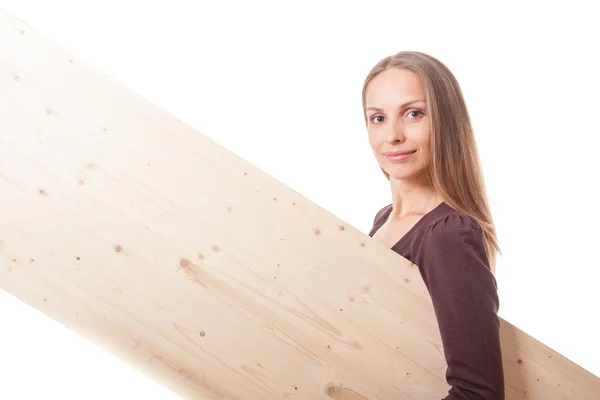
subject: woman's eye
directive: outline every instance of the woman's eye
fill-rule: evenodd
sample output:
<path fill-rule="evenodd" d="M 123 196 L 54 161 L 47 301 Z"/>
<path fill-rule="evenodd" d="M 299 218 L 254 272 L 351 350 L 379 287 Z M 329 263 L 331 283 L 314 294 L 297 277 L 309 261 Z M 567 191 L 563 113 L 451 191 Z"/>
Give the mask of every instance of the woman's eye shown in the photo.
<path fill-rule="evenodd" d="M 371 121 L 377 123 L 382 122 L 383 118 L 384 117 L 380 115 L 376 115 L 372 117 L 371 116 Z"/>
<path fill-rule="evenodd" d="M 422 112 L 417 110 L 414 110 L 410 112 L 409 113 L 410 116 L 411 114 L 414 115 L 416 113 L 420 114 L 421 115 L 413 116 L 414 117 L 412 118 L 417 118 L 419 116 L 424 114 Z"/>

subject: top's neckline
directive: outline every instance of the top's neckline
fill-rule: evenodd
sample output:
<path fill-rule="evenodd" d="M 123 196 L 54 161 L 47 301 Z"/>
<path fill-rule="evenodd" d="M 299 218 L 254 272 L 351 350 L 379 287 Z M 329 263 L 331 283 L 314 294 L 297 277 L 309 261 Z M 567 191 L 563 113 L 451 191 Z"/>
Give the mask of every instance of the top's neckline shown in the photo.
<path fill-rule="evenodd" d="M 436 214 L 437 211 L 448 206 L 446 202 L 442 201 L 441 203 L 425 214 L 390 248 L 395 249 L 406 241 L 417 229 L 419 227 Z M 393 208 L 392 203 L 386 207 L 388 208 L 383 214 L 379 223 L 378 223 L 373 231 L 371 236 L 374 236 L 375 234 L 387 220 Z"/>

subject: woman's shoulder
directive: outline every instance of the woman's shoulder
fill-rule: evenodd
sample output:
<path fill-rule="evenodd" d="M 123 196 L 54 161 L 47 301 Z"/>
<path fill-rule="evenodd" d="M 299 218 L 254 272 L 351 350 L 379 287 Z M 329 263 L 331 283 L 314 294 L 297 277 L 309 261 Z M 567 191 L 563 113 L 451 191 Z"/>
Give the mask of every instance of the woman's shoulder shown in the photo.
<path fill-rule="evenodd" d="M 477 219 L 465 213 L 458 211 L 445 202 L 444 202 L 431 212 L 433 214 L 424 228 L 425 236 L 430 239 L 439 240 L 448 240 L 453 241 L 471 238 L 483 237 L 483 230 Z"/>
<path fill-rule="evenodd" d="M 419 239 L 415 241 L 412 255 L 414 264 L 419 265 L 424 281 L 429 286 L 432 281 L 437 279 L 450 282 L 453 278 L 459 276 L 467 282 L 467 276 L 477 276 L 477 280 L 482 277 L 474 271 L 482 272 L 486 278 L 491 270 L 486 250 L 484 231 L 477 219 L 465 213 L 459 211 L 446 204 L 444 204 L 436 210 L 435 218 L 430 218 L 422 229 Z"/>
<path fill-rule="evenodd" d="M 384 206 L 376 213 L 373 221 L 373 225 L 377 225 L 385 215 L 390 209 L 392 206 L 392 204 L 391 203 Z"/>
<path fill-rule="evenodd" d="M 392 204 L 391 203 L 383 207 L 376 213 L 374 218 L 372 224 L 371 228 L 369 232 L 369 236 L 372 236 L 375 232 L 383 223 L 384 222 L 386 217 L 392 206 Z"/>
<path fill-rule="evenodd" d="M 489 263 L 486 253 L 485 236 L 483 228 L 476 218 L 453 208 L 444 202 L 437 210 L 435 216 L 428 221 L 422 232 L 416 253 L 416 264 L 421 263 L 426 269 L 441 263 L 451 267 L 453 265 L 458 269 L 458 263 L 462 264 L 469 260 L 466 264 L 484 266 L 489 270 Z"/>

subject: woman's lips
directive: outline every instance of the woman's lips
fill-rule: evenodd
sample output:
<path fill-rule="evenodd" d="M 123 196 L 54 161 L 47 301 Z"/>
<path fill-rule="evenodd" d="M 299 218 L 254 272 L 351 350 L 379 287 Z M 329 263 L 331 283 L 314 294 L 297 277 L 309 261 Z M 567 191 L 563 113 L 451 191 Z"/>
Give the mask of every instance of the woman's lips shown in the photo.
<path fill-rule="evenodd" d="M 393 151 L 384 153 L 387 159 L 393 162 L 396 161 L 402 161 L 408 158 L 417 151 L 415 150 L 407 150 L 405 151 Z"/>

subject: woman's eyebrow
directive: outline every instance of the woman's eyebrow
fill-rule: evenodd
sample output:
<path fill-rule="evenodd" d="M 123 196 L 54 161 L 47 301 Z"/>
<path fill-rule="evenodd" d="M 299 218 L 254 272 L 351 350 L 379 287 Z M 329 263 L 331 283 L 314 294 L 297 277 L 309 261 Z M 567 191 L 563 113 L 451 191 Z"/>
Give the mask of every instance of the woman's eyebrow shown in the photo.
<path fill-rule="evenodd" d="M 405 103 L 400 106 L 401 109 L 406 107 L 412 104 L 420 102 L 424 102 L 426 101 L 421 99 L 417 99 Z M 376 107 L 368 107 L 367 110 L 372 110 L 380 112 L 383 112 L 383 109 Z"/>

